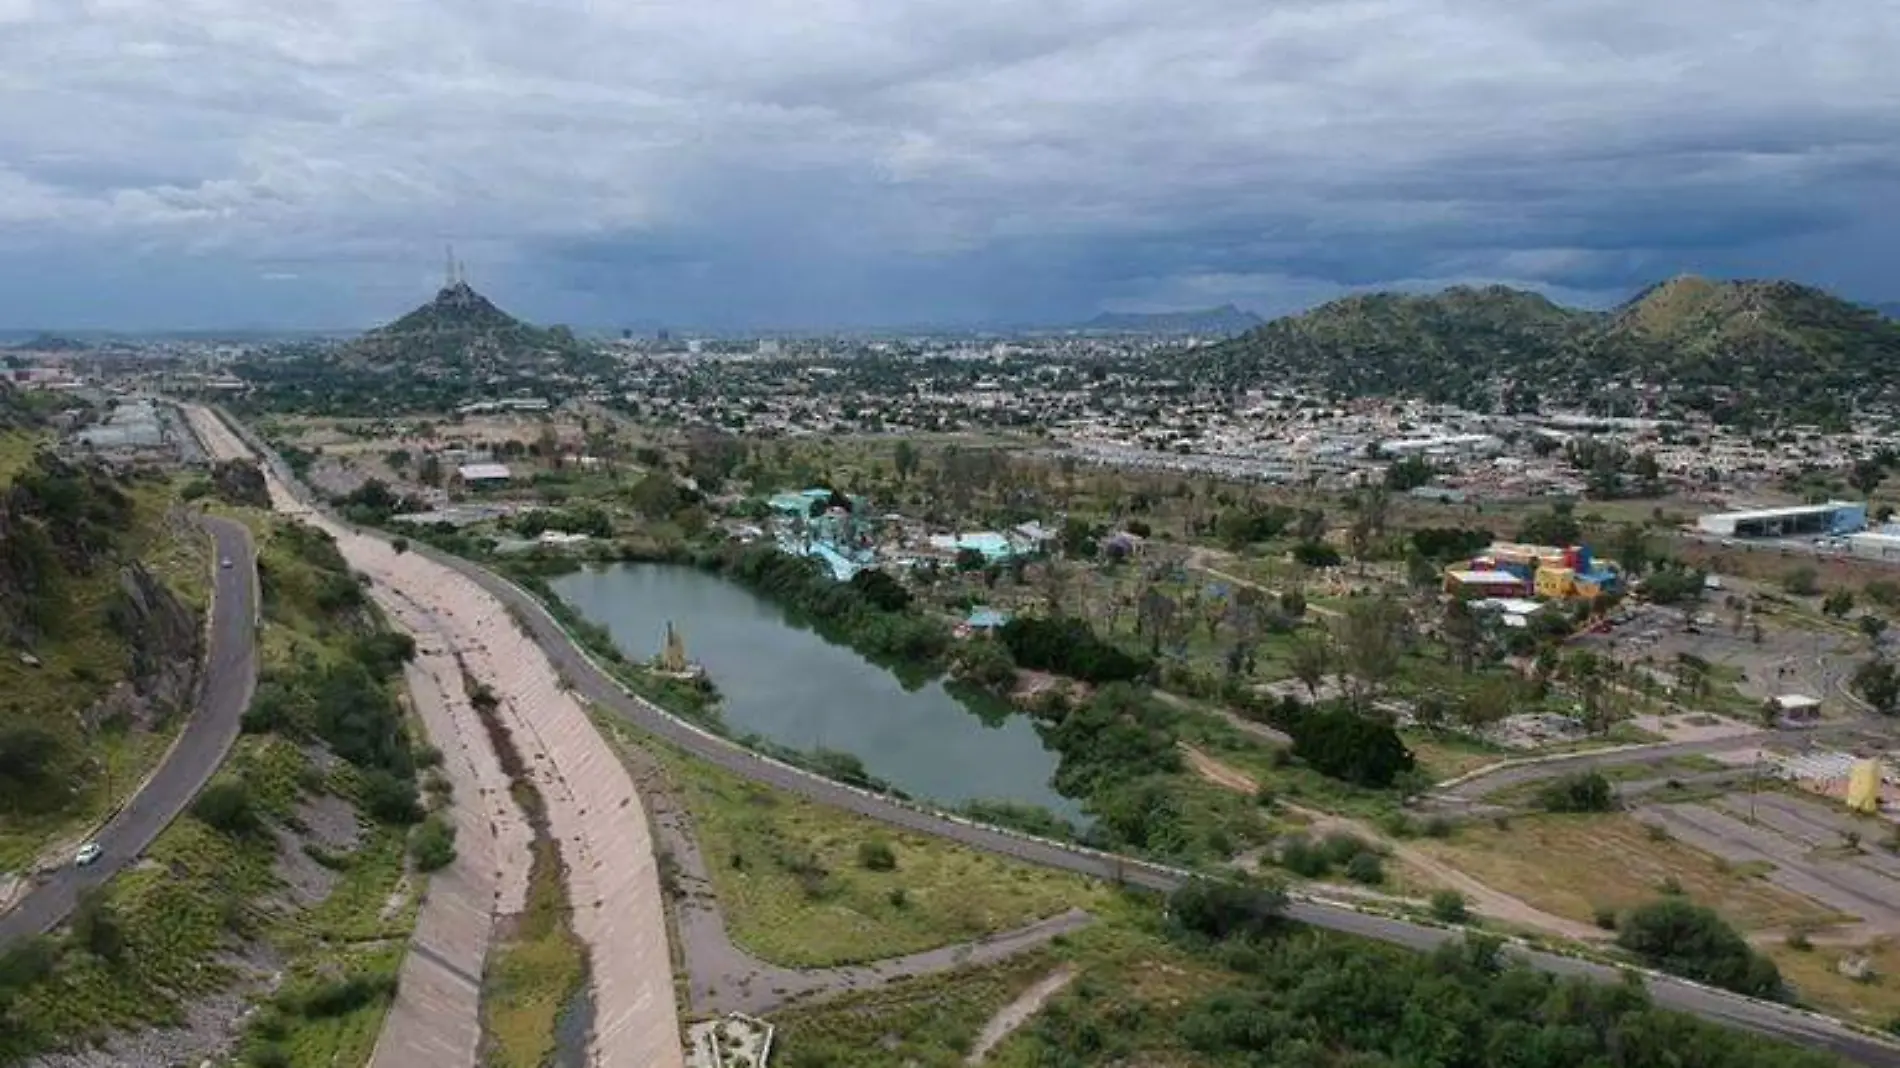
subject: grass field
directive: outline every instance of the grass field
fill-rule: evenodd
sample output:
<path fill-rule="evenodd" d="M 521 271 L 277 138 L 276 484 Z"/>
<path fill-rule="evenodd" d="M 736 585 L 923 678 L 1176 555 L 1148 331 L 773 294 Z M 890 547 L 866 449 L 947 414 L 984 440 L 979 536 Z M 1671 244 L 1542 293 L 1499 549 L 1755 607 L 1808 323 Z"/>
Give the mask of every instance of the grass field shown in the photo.
<path fill-rule="evenodd" d="M 825 1065 L 854 1068 L 948 1068 L 961 1064 L 987 1021 L 1017 995 L 1063 963 L 1074 967 L 1078 977 L 1050 1005 L 1078 1001 L 1110 1009 L 1120 1020 L 1119 1032 L 1108 1043 L 1139 1057 L 1109 1057 L 1106 1048 L 1097 1063 L 1140 1064 L 1149 1068 L 1196 1063 L 1174 1037 L 1170 1009 L 1219 990 L 1230 979 L 1219 969 L 1189 956 L 1161 936 L 1158 901 L 1151 898 L 1111 894 L 1101 903 L 1097 923 L 1044 947 L 996 965 L 896 983 L 877 991 L 851 995 L 775 1014 L 771 1021 L 778 1027 L 772 1063 L 798 1067 Z M 1020 1036 L 996 1046 L 984 1064 L 1030 1068 L 1046 1064 Z"/>
<path fill-rule="evenodd" d="M 656 744 L 651 749 L 662 758 L 694 821 L 694 828 L 734 941 L 764 959 L 788 966 L 827 966 L 906 954 L 1019 927 L 1072 907 L 1094 908 L 1110 893 L 1092 881 L 1008 861 L 933 838 L 899 833 L 868 819 L 751 784 Z M 893 870 L 869 870 L 862 862 L 860 847 L 873 842 L 887 845 L 896 863 Z M 633 744 L 624 730 L 613 731 L 620 745 Z"/>
<path fill-rule="evenodd" d="M 1626 909 L 1658 898 L 1666 881 L 1673 878 L 1690 899 L 1714 908 L 1742 930 L 1756 930 L 1798 923 L 1824 923 L 1841 918 L 1820 906 L 1771 885 L 1746 866 L 1730 865 L 1681 843 L 1653 837 L 1643 825 L 1625 814 L 1596 816 L 1539 816 L 1512 820 L 1507 831 L 1483 823 L 1464 828 L 1453 841 L 1420 841 L 1418 848 L 1504 893 L 1512 894 L 1545 911 L 1582 922 L 1592 922 L 1599 908 Z"/>
<path fill-rule="evenodd" d="M 995 966 L 898 983 L 879 990 L 850 995 L 775 1015 L 774 1059 L 797 1065 L 835 1064 L 866 1068 L 951 1068 L 962 1064 L 988 1019 L 1058 964 L 1049 951 L 1034 951 Z"/>
<path fill-rule="evenodd" d="M 1818 945 L 1808 950 L 1793 949 L 1780 940 L 1759 947 L 1774 959 L 1786 981 L 1793 986 L 1801 1002 L 1837 1016 L 1884 1029 L 1900 1021 L 1900 943 L 1889 937 L 1861 947 L 1852 948 Z M 1872 977 L 1865 982 L 1842 975 L 1837 969 L 1841 960 L 1848 956 L 1868 958 L 1872 964 Z"/>

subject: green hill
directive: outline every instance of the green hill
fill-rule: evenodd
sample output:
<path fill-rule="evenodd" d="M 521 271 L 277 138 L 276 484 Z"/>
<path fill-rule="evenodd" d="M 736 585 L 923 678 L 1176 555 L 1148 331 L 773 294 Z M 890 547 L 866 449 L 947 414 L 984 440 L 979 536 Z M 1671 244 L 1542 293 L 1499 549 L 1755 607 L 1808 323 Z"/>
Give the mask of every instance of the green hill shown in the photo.
<path fill-rule="evenodd" d="M 441 410 L 467 401 L 527 394 L 557 398 L 589 387 L 615 368 L 612 359 L 562 326 L 541 328 L 512 317 L 463 281 L 443 287 L 430 302 L 337 348 L 299 346 L 275 352 L 270 358 L 239 363 L 233 370 L 259 388 L 264 406 L 274 410 L 346 415 Z"/>
<path fill-rule="evenodd" d="M 1835 422 L 1854 404 L 1900 401 L 1900 324 L 1811 287 L 1777 281 L 1717 282 L 1686 276 L 1658 284 L 1609 314 L 1566 309 L 1536 294 L 1503 287 L 1456 287 L 1426 297 L 1383 293 L 1350 297 L 1274 322 L 1186 358 L 1196 377 L 1226 389 L 1262 388 L 1290 382 L 1313 384 L 1345 396 L 1408 395 L 1484 409 L 1543 401 L 1602 404 L 1615 397 L 1643 395 L 1649 407 L 1697 408 L 1723 417 Z"/>
<path fill-rule="evenodd" d="M 40 429 L 25 419 L 0 432 L 0 871 L 14 870 L 75 823 L 96 818 L 139 783 L 195 693 L 208 566 L 204 537 L 174 512 L 171 484 L 156 478 L 128 479 L 95 464 L 64 460 L 42 447 Z M 0 414 L 10 410 L 0 394 Z"/>

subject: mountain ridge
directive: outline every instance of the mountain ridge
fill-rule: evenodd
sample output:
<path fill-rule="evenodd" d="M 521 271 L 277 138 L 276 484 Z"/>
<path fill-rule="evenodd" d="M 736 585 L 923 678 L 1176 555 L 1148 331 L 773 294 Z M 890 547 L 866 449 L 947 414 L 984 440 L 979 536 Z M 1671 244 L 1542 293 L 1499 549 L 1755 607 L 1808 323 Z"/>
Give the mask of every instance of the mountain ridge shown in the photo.
<path fill-rule="evenodd" d="M 1535 292 L 1502 286 L 1455 286 L 1426 296 L 1387 292 L 1352 295 L 1269 323 L 1187 358 L 1197 377 L 1222 389 L 1246 389 L 1281 380 L 1307 382 L 1346 396 L 1410 395 L 1486 410 L 1501 404 L 1507 411 L 1546 398 L 1609 404 L 1612 388 L 1645 396 L 1645 406 L 1670 405 L 1772 420 L 1778 409 L 1807 422 L 1839 419 L 1854 404 L 1900 403 L 1900 324 L 1816 288 L 1784 280 L 1718 281 L 1683 275 L 1652 285 L 1606 313 L 1564 307 Z"/>
<path fill-rule="evenodd" d="M 1242 309 L 1230 302 L 1210 308 L 1148 313 L 1136 312 L 1102 312 L 1079 326 L 1081 330 L 1118 331 L 1133 333 L 1212 333 L 1235 334 L 1263 324 L 1265 320 L 1253 312 Z"/>

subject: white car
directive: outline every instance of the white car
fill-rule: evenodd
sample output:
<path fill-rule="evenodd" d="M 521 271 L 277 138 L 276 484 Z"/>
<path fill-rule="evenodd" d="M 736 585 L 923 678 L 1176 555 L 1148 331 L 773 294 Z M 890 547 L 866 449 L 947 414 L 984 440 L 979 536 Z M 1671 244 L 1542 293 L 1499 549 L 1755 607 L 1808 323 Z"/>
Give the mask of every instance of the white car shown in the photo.
<path fill-rule="evenodd" d="M 221 569 L 228 569 L 232 568 L 233 564 L 232 560 L 228 557 L 222 559 L 220 565 Z"/>
<path fill-rule="evenodd" d="M 77 851 L 74 862 L 76 867 L 86 867 L 96 862 L 102 856 L 102 847 L 96 842 L 86 842 Z"/>

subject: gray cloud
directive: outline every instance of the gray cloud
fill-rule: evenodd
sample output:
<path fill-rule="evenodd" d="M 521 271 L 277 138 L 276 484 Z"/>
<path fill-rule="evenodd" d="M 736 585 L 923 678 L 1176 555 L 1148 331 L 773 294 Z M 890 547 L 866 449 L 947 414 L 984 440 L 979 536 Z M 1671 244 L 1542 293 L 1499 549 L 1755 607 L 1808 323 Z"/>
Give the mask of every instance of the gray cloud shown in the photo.
<path fill-rule="evenodd" d="M 163 273 L 162 326 L 283 318 L 301 325 L 368 323 L 422 296 L 446 239 L 512 307 L 582 322 L 813 323 L 1075 316 L 1106 307 L 1162 307 L 1231 299 L 1274 311 L 1366 286 L 1502 279 L 1599 301 L 1676 270 L 1810 273 L 1859 296 L 1894 298 L 1895 248 L 1864 237 L 1899 229 L 1900 15 L 1886 2 L 1743 0 L 1292 0 L 1267 6 L 1238 0 L 1060 0 L 1032 5 L 994 0 L 733 0 L 609 6 L 572 0 L 0 0 L 0 280 L 0 321 L 139 325 L 148 305 L 120 288 Z"/>

